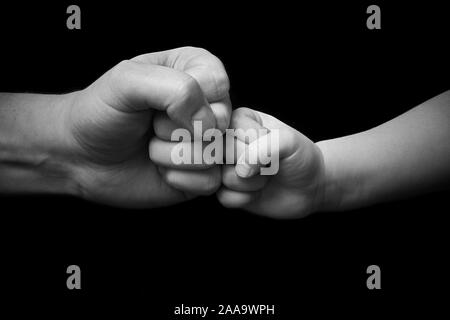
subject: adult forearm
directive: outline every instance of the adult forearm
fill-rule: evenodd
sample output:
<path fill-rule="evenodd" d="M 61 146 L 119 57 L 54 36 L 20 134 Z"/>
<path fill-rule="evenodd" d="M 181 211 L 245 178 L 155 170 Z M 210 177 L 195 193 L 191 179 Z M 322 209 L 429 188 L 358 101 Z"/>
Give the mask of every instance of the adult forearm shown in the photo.
<path fill-rule="evenodd" d="M 76 192 L 76 184 L 72 180 L 70 145 L 66 131 L 65 114 L 71 95 L 14 94 L 10 93 L 0 93 L 0 193 L 61 193 L 70 194 Z"/>
<path fill-rule="evenodd" d="M 371 130 L 348 136 L 324 141 L 317 143 L 324 157 L 326 173 L 323 210 L 345 210 L 425 192 L 438 188 L 447 183 L 450 176 L 450 116 L 450 90 L 389 121 Z"/>

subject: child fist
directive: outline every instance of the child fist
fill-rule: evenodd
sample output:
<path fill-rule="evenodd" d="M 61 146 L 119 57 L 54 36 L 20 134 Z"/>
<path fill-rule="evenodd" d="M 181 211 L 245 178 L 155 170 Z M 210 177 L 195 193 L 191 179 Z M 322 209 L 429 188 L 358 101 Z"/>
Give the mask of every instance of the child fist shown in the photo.
<path fill-rule="evenodd" d="M 222 174 L 223 187 L 217 192 L 218 199 L 225 207 L 234 208 L 241 208 L 262 215 L 277 218 L 289 218 L 302 217 L 317 210 L 322 200 L 325 176 L 324 160 L 320 149 L 310 140 L 299 132 L 270 115 L 247 108 L 239 108 L 232 113 L 230 129 L 234 129 L 236 140 L 233 146 L 226 145 L 226 153 L 234 152 L 235 150 L 229 150 L 236 145 L 236 163 L 232 165 L 225 165 Z M 269 156 L 271 168 L 276 161 L 279 166 L 277 173 L 272 170 L 272 175 L 260 175 Z M 266 131 L 268 135 L 259 135 L 252 138 L 243 133 L 249 129 L 260 132 Z M 252 157 L 257 161 L 251 161 Z M 276 135 L 278 139 L 274 139 Z"/>

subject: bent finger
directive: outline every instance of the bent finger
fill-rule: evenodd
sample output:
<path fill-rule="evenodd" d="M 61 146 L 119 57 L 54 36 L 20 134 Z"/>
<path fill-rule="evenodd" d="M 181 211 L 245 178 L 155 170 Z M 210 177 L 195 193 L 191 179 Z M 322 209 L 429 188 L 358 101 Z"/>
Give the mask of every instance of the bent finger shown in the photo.
<path fill-rule="evenodd" d="M 221 184 L 221 171 L 219 166 L 215 166 L 205 170 L 194 171 L 186 170 L 181 170 L 170 168 L 160 168 L 160 172 L 167 184 L 175 188 L 188 194 L 201 195 L 210 195 L 217 191 Z"/>
<path fill-rule="evenodd" d="M 245 208 L 252 204 L 252 202 L 256 201 L 259 196 L 259 192 L 243 192 L 231 190 L 223 186 L 217 193 L 217 197 L 219 202 L 224 206 L 228 208 Z"/>
<path fill-rule="evenodd" d="M 127 60 L 123 60 L 100 79 L 106 79 L 107 84 L 98 89 L 105 92 L 101 95 L 106 98 L 106 103 L 125 112 L 134 112 L 151 109 L 165 111 L 172 120 L 186 128 L 193 131 L 192 121 L 202 121 L 204 129 L 215 128 L 215 116 L 198 83 L 193 77 L 183 72 L 162 66 Z"/>
<path fill-rule="evenodd" d="M 212 155 L 206 150 L 207 146 L 201 141 L 192 142 L 183 140 L 179 142 L 173 141 L 166 141 L 162 140 L 157 137 L 153 137 L 150 141 L 149 146 L 149 155 L 151 160 L 158 165 L 173 168 L 193 170 L 200 170 L 209 168 L 217 164 L 223 164 L 223 155 L 221 154 L 221 150 L 217 150 L 216 154 Z"/>
<path fill-rule="evenodd" d="M 199 84 L 206 98 L 210 102 L 215 102 L 225 98 L 229 91 L 229 79 L 224 66 L 220 59 L 205 49 L 193 47 L 183 47 L 174 49 L 146 54 L 135 57 L 133 60 L 152 64 L 156 64 L 164 66 L 187 73 L 195 79 Z"/>
<path fill-rule="evenodd" d="M 227 165 L 223 166 L 222 175 L 222 183 L 229 189 L 236 191 L 240 191 L 244 192 L 261 190 L 266 184 L 269 178 L 266 176 L 259 175 L 245 179 L 240 177 L 236 174 L 235 165 Z"/>

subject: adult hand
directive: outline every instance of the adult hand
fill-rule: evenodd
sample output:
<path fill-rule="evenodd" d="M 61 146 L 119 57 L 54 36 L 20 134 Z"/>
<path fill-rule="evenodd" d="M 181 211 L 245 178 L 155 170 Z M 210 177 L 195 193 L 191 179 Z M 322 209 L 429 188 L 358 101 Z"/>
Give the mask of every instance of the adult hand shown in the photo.
<path fill-rule="evenodd" d="M 76 165 L 75 174 L 81 195 L 85 198 L 99 202 L 126 207 L 152 207 L 172 204 L 192 198 L 197 194 L 179 190 L 167 183 L 167 171 L 158 169 L 157 165 L 149 157 L 149 141 L 154 135 L 152 121 L 156 112 L 170 120 L 174 124 L 192 130 L 192 121 L 201 120 L 204 130 L 215 127 L 223 130 L 228 127 L 231 113 L 231 105 L 228 97 L 229 81 L 223 65 L 219 59 L 204 49 L 186 47 L 166 51 L 147 54 L 123 61 L 107 72 L 90 86 L 84 90 L 70 94 L 70 106 L 64 118 L 73 141 L 73 155 Z M 199 172 L 202 177 L 217 182 L 217 186 L 210 182 L 209 191 L 215 191 L 220 183 L 220 168 Z M 165 147 L 164 143 L 150 150 L 152 157 L 158 159 Z M 194 172 L 189 179 L 197 179 Z"/>

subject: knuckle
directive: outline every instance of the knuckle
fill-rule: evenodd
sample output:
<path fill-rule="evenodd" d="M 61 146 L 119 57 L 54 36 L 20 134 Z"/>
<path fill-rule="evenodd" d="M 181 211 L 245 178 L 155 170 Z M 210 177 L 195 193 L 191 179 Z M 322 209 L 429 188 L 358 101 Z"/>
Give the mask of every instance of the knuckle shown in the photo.
<path fill-rule="evenodd" d="M 286 143 L 286 145 L 291 146 L 295 146 L 297 145 L 299 141 L 297 133 L 293 130 L 285 129 L 281 131 L 282 140 L 283 139 Z"/>
<path fill-rule="evenodd" d="M 228 76 L 226 72 L 222 69 L 215 74 L 214 78 L 216 90 L 217 99 L 221 99 L 222 98 L 229 92 L 230 88 L 230 84 Z"/>
<path fill-rule="evenodd" d="M 110 76 L 109 80 L 112 88 L 118 92 L 122 92 L 124 89 L 129 87 L 128 85 L 130 81 L 134 66 L 132 61 L 128 60 L 123 60 L 111 69 Z"/>
<path fill-rule="evenodd" d="M 111 76 L 113 80 L 120 80 L 129 73 L 132 67 L 132 61 L 128 60 L 123 60 L 120 62 L 112 68 L 111 72 Z"/>
<path fill-rule="evenodd" d="M 211 55 L 211 53 L 207 50 L 203 48 L 199 47 L 191 46 L 187 46 L 180 48 L 191 53 L 198 55 Z"/>
<path fill-rule="evenodd" d="M 185 47 L 187 51 L 188 51 L 195 56 L 202 56 L 205 62 L 206 66 L 213 70 L 217 70 L 213 75 L 217 89 L 222 93 L 228 92 L 230 84 L 229 79 L 222 62 L 217 56 L 213 54 L 209 51 L 203 48 L 197 47 Z"/>
<path fill-rule="evenodd" d="M 242 118 L 247 116 L 251 111 L 251 109 L 245 107 L 241 107 L 236 109 L 235 109 L 232 114 L 230 122 L 230 127 L 233 128 L 239 128 L 239 123 Z"/>
<path fill-rule="evenodd" d="M 188 100 L 193 94 L 197 92 L 198 88 L 198 83 L 193 77 L 187 76 L 179 80 L 174 95 L 177 101 L 183 101 L 181 102 Z"/>
<path fill-rule="evenodd" d="M 253 112 L 252 109 L 251 109 L 247 107 L 239 107 L 241 108 L 237 108 L 234 112 L 236 115 L 237 116 L 241 117 L 243 116 L 247 116 Z"/>
<path fill-rule="evenodd" d="M 225 98 L 228 93 L 230 89 L 230 83 L 228 75 L 222 62 L 218 57 L 211 54 L 210 53 L 206 63 L 207 71 L 208 69 L 211 74 L 212 79 L 215 90 L 215 99 L 219 100 Z"/>
<path fill-rule="evenodd" d="M 185 47 L 181 47 L 174 49 L 173 48 L 173 53 L 181 56 L 185 59 L 195 59 L 200 57 L 202 58 L 206 58 L 213 57 L 213 56 L 209 51 L 205 49 L 200 47 L 188 46 L 183 46 Z"/>
<path fill-rule="evenodd" d="M 224 98 L 229 91 L 230 87 L 230 83 L 229 78 L 226 72 L 223 64 L 221 60 L 216 56 L 209 51 L 203 48 L 197 47 L 182 47 L 180 49 L 183 54 L 191 59 L 201 59 L 203 65 L 210 74 L 209 77 L 213 78 L 212 79 L 215 92 L 214 94 L 214 99 L 218 100 Z"/>

